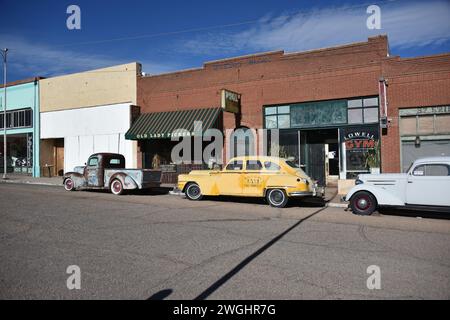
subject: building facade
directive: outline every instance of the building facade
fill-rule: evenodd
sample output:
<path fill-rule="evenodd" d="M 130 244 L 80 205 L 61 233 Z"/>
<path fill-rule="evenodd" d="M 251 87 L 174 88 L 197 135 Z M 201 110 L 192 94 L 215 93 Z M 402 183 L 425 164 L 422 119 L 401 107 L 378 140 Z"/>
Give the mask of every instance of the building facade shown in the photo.
<path fill-rule="evenodd" d="M 160 113 L 160 119 L 178 120 L 163 113 L 191 111 L 190 121 L 203 120 L 195 116 L 203 109 L 220 108 L 222 88 L 239 93 L 241 107 L 240 114 L 222 112 L 217 127 L 224 131 L 224 149 L 230 148 L 230 142 L 240 139 L 233 135 L 236 129 L 279 129 L 280 139 L 279 151 L 282 156 L 297 162 L 310 175 L 324 185 L 339 182 L 343 187 L 352 183 L 357 174 L 368 172 L 397 172 L 408 162 L 422 153 L 441 155 L 449 155 L 450 141 L 447 136 L 450 131 L 447 123 L 450 100 L 450 54 L 410 59 L 390 56 L 387 36 L 376 36 L 363 42 L 329 48 L 289 54 L 278 51 L 233 58 L 205 63 L 202 68 L 152 76 L 139 77 L 137 83 L 137 102 L 143 115 Z M 150 124 L 132 128 L 136 134 L 130 138 L 138 141 L 138 167 L 151 167 L 154 152 L 171 146 L 166 137 L 150 134 L 154 128 Z M 259 141 L 254 141 L 244 148 L 246 153 L 258 151 Z M 419 131 L 412 131 L 412 117 L 416 117 Z M 418 135 L 421 143 L 412 145 Z"/>
<path fill-rule="evenodd" d="M 39 107 L 39 77 L 9 83 L 6 87 L 7 93 L 6 118 L 7 152 L 7 171 L 11 173 L 31 175 L 37 178 L 40 174 L 39 159 L 39 134 L 40 130 Z M 4 135 L 4 89 L 3 85 L 0 89 L 0 147 L 1 159 L 0 169 L 3 173 L 4 167 L 3 155 Z"/>
<path fill-rule="evenodd" d="M 137 75 L 141 73 L 141 67 L 137 62 L 123 65 L 45 79 L 40 81 L 41 117 L 41 127 L 40 164 L 44 175 L 61 175 L 65 172 L 73 170 L 74 166 L 83 165 L 90 154 L 98 152 L 111 152 L 124 154 L 126 160 L 126 165 L 132 168 L 137 166 L 136 153 L 137 155 L 136 142 L 125 139 L 125 134 L 139 111 L 136 105 Z"/>

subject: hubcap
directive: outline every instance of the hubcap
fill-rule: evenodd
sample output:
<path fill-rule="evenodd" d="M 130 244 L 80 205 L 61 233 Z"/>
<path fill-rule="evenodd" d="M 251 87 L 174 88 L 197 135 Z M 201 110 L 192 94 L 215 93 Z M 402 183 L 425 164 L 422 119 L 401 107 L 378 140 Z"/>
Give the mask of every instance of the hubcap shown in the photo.
<path fill-rule="evenodd" d="M 73 185 L 73 184 L 72 180 L 68 179 L 67 181 L 66 179 L 66 188 L 68 189 L 72 189 Z"/>
<path fill-rule="evenodd" d="M 271 199 L 273 203 L 278 204 L 279 204 L 283 201 L 284 197 L 284 196 L 281 191 L 275 190 L 277 191 L 272 191 L 271 195 Z"/>
<path fill-rule="evenodd" d="M 200 190 L 198 186 L 194 185 L 192 186 L 190 186 L 188 190 L 189 195 L 193 198 L 197 198 L 200 194 Z"/>
<path fill-rule="evenodd" d="M 358 208 L 358 209 L 363 210 L 367 209 L 369 207 L 370 203 L 370 202 L 367 198 L 363 197 L 362 197 L 358 199 L 356 204 Z"/>
<path fill-rule="evenodd" d="M 118 193 L 119 191 L 120 193 L 121 188 L 120 183 L 116 181 L 115 183 L 114 181 L 113 188 L 114 192 Z"/>

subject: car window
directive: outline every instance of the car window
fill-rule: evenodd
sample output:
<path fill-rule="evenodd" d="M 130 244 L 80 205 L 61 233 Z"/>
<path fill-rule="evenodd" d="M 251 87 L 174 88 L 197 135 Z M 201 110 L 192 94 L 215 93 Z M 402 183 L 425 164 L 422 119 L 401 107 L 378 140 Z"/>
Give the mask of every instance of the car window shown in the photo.
<path fill-rule="evenodd" d="M 242 170 L 243 166 L 243 161 L 241 160 L 236 160 L 229 163 L 226 168 L 227 171 L 231 171 Z"/>
<path fill-rule="evenodd" d="M 264 167 L 266 170 L 273 171 L 278 171 L 282 168 L 279 165 L 273 162 L 269 161 L 265 161 L 264 163 Z"/>
<path fill-rule="evenodd" d="M 123 167 L 122 162 L 120 158 L 113 158 L 109 159 L 109 167 L 112 168 L 119 168 Z"/>
<path fill-rule="evenodd" d="M 93 157 L 91 158 L 90 158 L 88 162 L 88 166 L 98 166 L 98 159 L 97 157 Z"/>
<path fill-rule="evenodd" d="M 415 168 L 413 172 L 413 175 L 418 176 L 449 176 L 450 174 L 449 166 L 444 164 L 428 164 L 424 165 L 420 165 Z"/>
<path fill-rule="evenodd" d="M 291 167 L 295 169 L 298 169 L 299 167 L 298 163 L 296 162 L 292 162 L 294 161 L 287 160 L 286 163 L 287 164 Z"/>
<path fill-rule="evenodd" d="M 246 170 L 260 170 L 262 169 L 262 165 L 260 161 L 258 160 L 247 160 L 246 165 Z"/>

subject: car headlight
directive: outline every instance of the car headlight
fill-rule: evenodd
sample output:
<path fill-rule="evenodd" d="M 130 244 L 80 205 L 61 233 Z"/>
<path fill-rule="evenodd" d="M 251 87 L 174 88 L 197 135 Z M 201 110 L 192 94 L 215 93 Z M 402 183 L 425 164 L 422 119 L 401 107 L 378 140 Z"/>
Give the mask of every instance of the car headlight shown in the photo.
<path fill-rule="evenodd" d="M 359 179 L 356 179 L 355 184 L 356 185 L 362 184 L 365 182 Z"/>

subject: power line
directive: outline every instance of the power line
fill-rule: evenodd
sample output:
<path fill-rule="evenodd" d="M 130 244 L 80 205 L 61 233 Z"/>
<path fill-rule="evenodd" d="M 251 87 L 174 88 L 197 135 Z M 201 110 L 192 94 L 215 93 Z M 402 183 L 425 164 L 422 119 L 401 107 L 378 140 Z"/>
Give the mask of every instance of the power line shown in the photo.
<path fill-rule="evenodd" d="M 147 34 L 132 36 L 122 37 L 107 39 L 102 39 L 90 41 L 74 43 L 60 44 L 50 46 L 50 48 L 55 48 L 70 47 L 86 45 L 98 44 L 114 42 L 120 41 L 135 40 L 147 38 L 151 38 L 169 36 L 187 33 L 206 31 L 217 29 L 233 27 L 252 24 L 258 23 L 262 23 L 265 19 L 260 18 L 258 19 L 250 20 L 227 24 L 211 26 L 204 27 L 194 28 L 183 30 L 171 31 L 151 34 Z M 346 11 L 352 9 L 361 8 L 376 4 L 372 2 L 367 2 L 367 3 L 350 6 L 344 6 L 339 9 Z M 392 3 L 400 0 L 382 0 L 377 2 L 379 5 L 383 4 Z M 297 12 L 286 16 L 292 17 L 302 13 L 302 11 L 295 11 Z M 311 16 L 314 10 L 308 10 L 310 11 L 303 15 L 306 17 Z"/>

